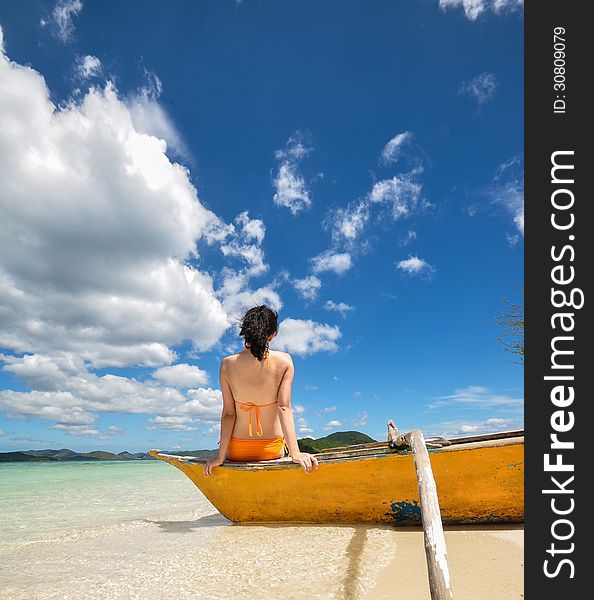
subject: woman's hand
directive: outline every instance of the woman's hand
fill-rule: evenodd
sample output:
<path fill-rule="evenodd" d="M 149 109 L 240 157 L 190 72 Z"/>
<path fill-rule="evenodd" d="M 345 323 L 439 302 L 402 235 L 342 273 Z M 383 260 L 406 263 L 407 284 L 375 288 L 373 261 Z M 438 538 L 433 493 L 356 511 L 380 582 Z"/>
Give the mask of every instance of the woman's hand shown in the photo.
<path fill-rule="evenodd" d="M 306 473 L 309 474 L 312 472 L 313 467 L 318 468 L 318 460 L 311 454 L 302 452 L 298 452 L 291 456 L 292 462 L 300 464 Z"/>
<path fill-rule="evenodd" d="M 221 465 L 224 461 L 224 458 L 220 458 L 217 454 L 217 456 L 209 458 L 204 465 L 204 476 L 212 476 L 212 470 L 211 472 L 212 467 Z"/>

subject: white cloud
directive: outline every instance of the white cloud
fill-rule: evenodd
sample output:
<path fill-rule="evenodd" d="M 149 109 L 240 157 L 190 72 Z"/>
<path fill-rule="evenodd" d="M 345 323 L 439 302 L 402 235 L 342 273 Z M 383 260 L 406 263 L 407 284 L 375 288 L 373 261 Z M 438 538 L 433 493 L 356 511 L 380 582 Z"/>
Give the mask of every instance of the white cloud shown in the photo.
<path fill-rule="evenodd" d="M 397 268 L 402 270 L 406 272 L 411 275 L 418 275 L 422 273 L 426 273 L 426 274 L 434 272 L 435 270 L 432 266 L 423 259 L 416 256 L 409 256 L 409 258 L 401 260 L 397 264 Z"/>
<path fill-rule="evenodd" d="M 172 118 L 158 100 L 162 92 L 162 83 L 155 73 L 145 70 L 146 84 L 136 93 L 131 95 L 126 101 L 134 127 L 139 133 L 147 134 L 165 141 L 167 145 L 166 150 L 171 150 L 175 156 L 187 161 L 191 160 L 190 153 L 181 134 L 175 125 Z"/>
<path fill-rule="evenodd" d="M 432 425 L 426 428 L 427 436 L 439 436 L 447 438 L 450 437 L 474 435 L 496 432 L 509 431 L 523 428 L 523 419 L 519 418 L 504 418 L 494 417 L 481 421 L 466 421 L 458 420 L 446 421 Z"/>
<path fill-rule="evenodd" d="M 0 359 L 4 364 L 2 370 L 12 374 L 25 383 L 28 387 L 43 391 L 59 391 L 69 378 L 77 377 L 81 372 L 86 370 L 83 360 L 74 355 L 64 353 L 52 357 L 41 355 L 26 355 L 19 357 L 7 354 L 0 354 Z"/>
<path fill-rule="evenodd" d="M 510 222 L 516 230 L 512 233 L 506 232 L 505 237 L 512 248 L 524 237 L 524 178 L 523 159 L 519 157 L 514 157 L 499 165 L 491 181 L 479 194 L 486 197 L 488 202 L 484 203 L 474 202 L 466 208 L 466 212 L 471 218 L 482 212 L 499 215 L 504 212 L 511 217 Z"/>
<path fill-rule="evenodd" d="M 209 388 L 195 388 L 187 391 L 186 394 L 187 401 L 182 405 L 174 407 L 172 411 L 179 414 L 187 414 L 193 416 L 200 423 L 215 423 L 220 420 L 223 403 L 221 390 Z"/>
<path fill-rule="evenodd" d="M 279 206 L 284 206 L 290 209 L 291 213 L 295 215 L 305 208 L 311 205 L 311 199 L 303 178 L 295 172 L 295 168 L 289 163 L 284 163 L 280 165 L 278 173 L 273 182 L 276 191 L 273 197 L 274 203 Z"/>
<path fill-rule="evenodd" d="M 244 211 L 237 216 L 234 221 L 235 225 L 227 229 L 227 235 L 231 235 L 231 239 L 221 245 L 221 251 L 226 256 L 235 256 L 241 258 L 246 264 L 246 268 L 243 272 L 245 277 L 249 277 L 261 275 L 267 271 L 269 267 L 264 260 L 264 253 L 261 247 L 265 234 L 265 227 L 263 221 L 259 219 L 251 219 L 248 214 L 248 211 Z"/>
<path fill-rule="evenodd" d="M 82 425 L 66 425 L 62 423 L 58 423 L 49 427 L 48 430 L 57 430 L 62 431 L 68 435 L 79 437 L 85 437 L 100 440 L 113 440 L 114 436 L 127 435 L 127 431 L 114 426 L 110 426 L 103 430 L 100 430 L 96 428 Z M 56 441 L 49 441 L 48 443 L 53 445 Z"/>
<path fill-rule="evenodd" d="M 127 434 L 126 430 L 123 429 L 117 426 L 107 426 L 107 431 L 109 434 L 116 435 L 125 435 Z"/>
<path fill-rule="evenodd" d="M 212 348 L 229 324 L 210 275 L 191 266 L 186 258 L 198 257 L 197 243 L 217 243 L 228 230 L 218 217 L 202 205 L 184 167 L 171 162 L 165 154 L 165 141 L 137 131 L 128 105 L 119 99 L 113 85 L 90 90 L 81 102 L 55 108 L 42 76 L 31 68 L 18 65 L 0 53 L 0 77 L 6 83 L 0 96 L 0 180 L 5 182 L 0 200 L 0 304 L 4 307 L 0 317 L 0 346 L 14 351 L 52 354 L 57 350 L 72 352 L 98 366 L 141 364 L 158 367 L 176 360 L 171 346 L 189 339 L 199 351 Z"/>
<path fill-rule="evenodd" d="M 91 425 L 95 420 L 95 416 L 80 406 L 79 399 L 69 392 L 42 392 L 38 391 L 20 392 L 9 390 L 2 390 L 0 394 L 0 407 L 9 418 L 25 418 L 32 417 L 40 419 L 55 421 L 69 425 Z"/>
<path fill-rule="evenodd" d="M 74 27 L 73 18 L 77 16 L 82 11 L 83 5 L 80 0 L 58 0 L 53 10 L 51 17 L 56 29 L 56 34 L 60 40 L 66 43 L 72 40 L 74 33 Z"/>
<path fill-rule="evenodd" d="M 183 363 L 170 366 L 163 367 L 153 372 L 153 377 L 166 384 L 174 387 L 187 388 L 192 388 L 207 384 L 209 377 L 207 372 L 194 365 L 184 364 Z"/>
<path fill-rule="evenodd" d="M 84 425 L 72 425 L 59 423 L 50 427 L 50 429 L 63 431 L 67 434 L 72 436 L 99 439 L 112 439 L 111 434 L 107 431 L 101 431 L 95 428 Z"/>
<path fill-rule="evenodd" d="M 302 159 L 313 150 L 305 141 L 305 137 L 301 132 L 297 132 L 288 140 L 284 149 L 277 150 L 275 154 L 280 163 L 277 173 L 272 182 L 275 189 L 273 201 L 277 206 L 283 206 L 290 209 L 292 214 L 296 215 L 302 210 L 309 207 L 312 203 L 309 190 L 304 179 L 299 172 L 299 164 Z"/>
<path fill-rule="evenodd" d="M 258 244 L 262 243 L 265 236 L 265 227 L 263 221 L 259 219 L 251 219 L 247 210 L 239 214 L 235 219 L 235 223 L 240 229 L 241 234 L 246 241 L 252 241 Z"/>
<path fill-rule="evenodd" d="M 404 235 L 400 237 L 398 242 L 399 246 L 406 246 L 410 243 L 417 239 L 417 235 L 416 231 L 412 230 L 408 230 Z"/>
<path fill-rule="evenodd" d="M 228 269 L 223 269 L 223 284 L 218 293 L 222 300 L 223 307 L 230 319 L 235 321 L 243 315 L 247 309 L 257 305 L 266 304 L 273 309 L 279 311 L 282 307 L 282 302 L 278 294 L 274 288 L 276 284 L 275 283 L 252 290 L 248 286 L 248 275 L 244 272 L 235 272 Z"/>
<path fill-rule="evenodd" d="M 468 95 L 475 99 L 479 106 L 488 102 L 494 98 L 497 85 L 496 77 L 491 73 L 485 72 L 476 76 L 471 80 L 462 82 L 459 87 L 458 93 Z"/>
<path fill-rule="evenodd" d="M 463 7 L 466 17 L 470 20 L 476 20 L 481 13 L 483 13 L 490 0 L 439 0 L 439 4 L 443 11 L 451 7 Z"/>
<path fill-rule="evenodd" d="M 293 279 L 292 282 L 295 288 L 304 299 L 309 300 L 314 300 L 317 296 L 322 284 L 320 279 L 315 276 L 310 276 L 302 279 Z"/>
<path fill-rule="evenodd" d="M 99 76 L 102 70 L 102 66 L 101 62 L 97 57 L 90 55 L 86 55 L 78 58 L 75 64 L 75 73 L 82 79 L 87 79 Z"/>
<path fill-rule="evenodd" d="M 524 4 L 524 0 L 492 0 L 491 5 L 494 12 L 499 13 L 509 11 L 511 12 L 515 10 L 523 8 Z"/>
<path fill-rule="evenodd" d="M 297 404 L 292 406 L 293 411 L 297 416 L 296 421 L 297 433 L 304 435 L 312 434 L 314 430 L 311 427 L 307 419 L 302 415 L 305 411 L 305 407 Z"/>
<path fill-rule="evenodd" d="M 406 131 L 396 135 L 388 141 L 383 150 L 381 155 L 382 161 L 386 164 L 390 164 L 396 162 L 401 155 L 403 146 L 412 138 L 412 132 Z"/>
<path fill-rule="evenodd" d="M 362 413 L 355 418 L 352 422 L 353 425 L 361 427 L 366 426 L 368 419 L 368 415 L 367 411 L 363 411 Z"/>
<path fill-rule="evenodd" d="M 229 243 L 221 245 L 221 250 L 224 255 L 229 257 L 234 256 L 239 257 L 247 263 L 248 267 L 246 274 L 249 276 L 254 276 L 262 274 L 268 270 L 268 266 L 264 260 L 264 252 L 257 244 L 243 244 L 236 240 L 234 240 Z"/>
<path fill-rule="evenodd" d="M 147 420 L 154 425 L 145 427 L 148 429 L 163 429 L 173 431 L 192 431 L 197 429 L 196 427 L 192 427 L 188 424 L 192 422 L 191 417 L 175 416 L 157 416 L 157 417 Z"/>
<path fill-rule="evenodd" d="M 328 422 L 324 428 L 326 430 L 336 429 L 337 428 L 342 426 L 342 425 L 341 421 L 337 420 L 332 420 Z"/>
<path fill-rule="evenodd" d="M 66 430 L 73 434 L 82 432 L 82 425 L 91 430 L 100 412 L 138 414 L 157 414 L 160 418 L 171 417 L 186 417 L 194 419 L 199 423 L 212 423 L 219 419 L 222 407 L 222 396 L 220 391 L 209 388 L 191 388 L 184 394 L 178 390 L 151 379 L 141 382 L 134 379 L 108 374 L 99 376 L 89 370 L 81 358 L 70 353 L 62 353 L 54 356 L 40 355 L 26 355 L 21 357 L 5 354 L 0 356 L 4 363 L 3 370 L 11 373 L 32 390 L 28 392 L 9 390 L 0 391 L 0 409 L 10 418 L 37 418 L 56 422 L 57 428 Z M 182 372 L 164 373 L 167 379 L 178 377 L 178 384 Z M 191 373 L 185 372 L 187 379 L 184 383 L 189 383 Z M 191 383 L 197 383 L 198 377 L 193 377 Z M 108 430 L 99 434 L 114 434 Z"/>
<path fill-rule="evenodd" d="M 515 215 L 514 218 L 514 222 L 517 228 L 521 233 L 523 236 L 524 234 L 524 210 L 523 206 L 517 210 Z"/>
<path fill-rule="evenodd" d="M 307 140 L 305 134 L 298 130 L 294 135 L 289 138 L 284 149 L 280 149 L 275 152 L 275 157 L 280 160 L 300 160 L 313 151 L 313 148 Z"/>
<path fill-rule="evenodd" d="M 343 302 L 336 303 L 332 300 L 328 300 L 324 305 L 324 309 L 338 312 L 343 316 L 347 313 L 354 310 L 354 307 Z"/>
<path fill-rule="evenodd" d="M 463 8 L 465 15 L 469 20 L 474 21 L 482 14 L 488 11 L 492 11 L 496 14 L 511 12 L 522 9 L 525 0 L 439 0 L 439 6 L 444 11 L 449 8 Z"/>
<path fill-rule="evenodd" d="M 311 427 L 308 421 L 303 417 L 298 417 L 296 425 L 297 425 L 297 431 L 299 434 L 306 435 L 311 434 L 315 431 Z"/>
<path fill-rule="evenodd" d="M 394 221 L 409 216 L 420 210 L 428 208 L 432 205 L 422 197 L 423 187 L 418 178 L 423 172 L 422 161 L 417 157 L 413 157 L 416 167 L 392 177 L 375 182 L 370 192 L 363 197 L 351 202 L 345 207 L 340 207 L 329 211 L 323 222 L 324 227 L 331 230 L 334 246 L 338 247 L 343 244 L 350 249 L 354 248 L 356 242 L 371 221 L 375 213 L 376 220 L 380 218 L 385 219 L 386 211 Z M 382 153 L 382 162 L 387 163 L 396 162 L 402 153 L 402 148 L 414 135 L 410 132 L 404 132 L 391 139 L 385 147 Z"/>
<path fill-rule="evenodd" d="M 452 394 L 436 398 L 431 404 L 427 405 L 428 408 L 434 409 L 452 406 L 472 408 L 519 407 L 523 405 L 523 398 L 518 398 L 496 393 L 485 387 L 472 385 L 464 388 L 456 389 Z"/>
<path fill-rule="evenodd" d="M 346 207 L 336 209 L 326 220 L 326 224 L 329 224 L 332 230 L 332 237 L 334 242 L 344 241 L 350 244 L 359 237 L 370 219 L 370 214 L 369 205 L 367 200 L 362 200 L 350 204 Z"/>
<path fill-rule="evenodd" d="M 248 211 L 243 211 L 234 220 L 234 224 L 228 226 L 223 235 L 219 234 L 222 253 L 228 257 L 237 257 L 243 261 L 244 267 L 238 270 L 234 270 L 226 267 L 222 270 L 222 284 L 217 293 L 230 320 L 235 321 L 248 309 L 256 305 L 265 304 L 278 311 L 282 306 L 282 302 L 275 288 L 289 277 L 275 277 L 273 281 L 256 289 L 251 289 L 249 279 L 266 273 L 269 269 L 269 265 L 265 262 L 263 250 L 261 246 L 265 236 L 265 227 L 262 219 L 253 219 L 249 217 Z"/>
<path fill-rule="evenodd" d="M 283 320 L 279 326 L 279 333 L 273 340 L 271 347 L 275 349 L 301 355 L 307 355 L 325 351 L 329 352 L 333 352 L 337 350 L 338 346 L 336 342 L 341 336 L 341 332 L 338 326 L 332 326 L 308 320 L 302 320 L 289 318 Z"/>
<path fill-rule="evenodd" d="M 518 232 L 524 237 L 524 175 L 522 161 L 519 157 L 515 157 L 510 160 L 500 165 L 497 170 L 490 188 L 488 194 L 492 203 L 497 204 L 505 208 L 510 214 Z"/>
<path fill-rule="evenodd" d="M 513 248 L 518 243 L 519 239 L 519 235 L 515 234 L 506 234 L 506 241 L 507 239 L 509 245 Z M 522 224 L 522 228 L 523 230 L 523 226 Z"/>
<path fill-rule="evenodd" d="M 369 195 L 369 201 L 372 203 L 385 205 L 390 209 L 393 219 L 396 219 L 407 216 L 418 206 L 421 198 L 422 185 L 413 179 L 421 171 L 417 169 L 411 173 L 395 176 L 391 179 L 381 180 L 374 185 Z"/>
<path fill-rule="evenodd" d="M 336 412 L 337 408 L 334 404 L 333 406 L 324 407 L 317 413 L 320 414 L 325 414 L 329 413 Z"/>
<path fill-rule="evenodd" d="M 348 253 L 339 253 L 328 250 L 311 259 L 313 269 L 316 274 L 324 272 L 333 272 L 340 275 L 344 273 L 350 269 L 352 265 L 351 255 Z"/>

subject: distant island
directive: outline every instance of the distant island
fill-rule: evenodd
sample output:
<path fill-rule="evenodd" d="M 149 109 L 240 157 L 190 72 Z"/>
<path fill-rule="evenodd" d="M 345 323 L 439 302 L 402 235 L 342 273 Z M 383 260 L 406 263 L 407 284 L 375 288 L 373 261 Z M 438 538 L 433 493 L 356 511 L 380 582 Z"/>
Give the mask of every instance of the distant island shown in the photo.
<path fill-rule="evenodd" d="M 85 453 L 76 452 L 69 449 L 60 449 L 58 450 L 48 449 L 42 450 L 34 450 L 7 452 L 0 453 L 0 462 L 14 462 L 18 461 L 37 462 L 73 461 L 136 460 L 153 459 L 145 453 L 137 453 L 121 452 L 117 454 L 105 451 L 93 451 Z"/>
<path fill-rule="evenodd" d="M 0 462 L 45 462 L 68 461 L 117 461 L 140 460 L 157 460 L 143 452 L 135 453 L 125 452 L 115 453 L 104 451 L 94 451 L 83 453 L 76 452 L 69 449 L 45 449 L 43 450 L 32 450 L 8 452 L 0 452 Z M 301 452 L 317 453 L 328 448 L 375 442 L 375 440 L 367 435 L 356 431 L 335 432 L 320 439 L 308 438 L 297 439 Z M 217 450 L 208 450 L 204 449 L 191 451 L 167 450 L 162 452 L 185 456 L 193 456 L 199 458 L 206 458 L 216 455 Z"/>

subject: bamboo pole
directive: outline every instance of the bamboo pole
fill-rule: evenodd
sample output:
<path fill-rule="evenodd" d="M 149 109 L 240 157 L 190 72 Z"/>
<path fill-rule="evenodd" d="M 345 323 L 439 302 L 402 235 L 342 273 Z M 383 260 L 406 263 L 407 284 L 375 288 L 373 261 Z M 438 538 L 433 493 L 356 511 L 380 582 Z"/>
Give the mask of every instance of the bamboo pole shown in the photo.
<path fill-rule="evenodd" d="M 430 591 L 432 600 L 451 600 L 453 597 L 451 589 L 446 546 L 441 517 L 437 490 L 424 437 L 420 430 L 413 430 L 406 434 L 399 434 L 393 421 L 389 421 L 388 426 L 390 446 L 410 445 L 413 454 L 417 478 L 421 510 L 422 523 L 424 534 L 424 542 L 428 573 Z"/>
<path fill-rule="evenodd" d="M 447 552 L 441 517 L 436 485 L 433 475 L 429 456 L 422 432 L 418 430 L 414 430 L 405 436 L 412 449 L 416 470 L 421 508 L 421 512 L 424 535 L 424 541 L 428 570 L 431 600 L 452 600 L 452 595 L 447 557 Z"/>

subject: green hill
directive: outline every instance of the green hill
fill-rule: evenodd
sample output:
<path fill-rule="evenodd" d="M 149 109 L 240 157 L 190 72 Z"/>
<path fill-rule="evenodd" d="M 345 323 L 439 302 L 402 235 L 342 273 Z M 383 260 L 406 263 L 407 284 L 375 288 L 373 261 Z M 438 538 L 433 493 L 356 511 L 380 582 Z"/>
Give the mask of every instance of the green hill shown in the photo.
<path fill-rule="evenodd" d="M 18 451 L 13 452 L 6 452 L 0 453 L 0 462 L 19 462 L 24 461 L 31 462 L 52 461 L 57 460 L 51 457 L 43 457 L 27 454 L 29 453 Z"/>
<path fill-rule="evenodd" d="M 44 458 L 52 458 L 61 459 L 78 454 L 72 450 L 66 449 L 55 450 L 51 449 L 44 449 L 42 450 L 32 450 L 24 451 L 27 455 Z"/>
<path fill-rule="evenodd" d="M 346 431 L 333 433 L 325 437 L 316 439 L 310 438 L 304 438 L 298 440 L 299 447 L 302 452 L 317 453 L 325 449 L 354 445 L 356 444 L 371 443 L 377 441 L 367 435 L 356 431 Z"/>

